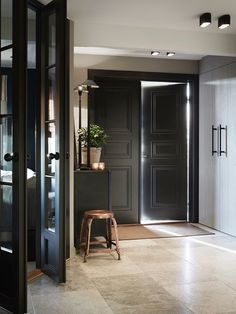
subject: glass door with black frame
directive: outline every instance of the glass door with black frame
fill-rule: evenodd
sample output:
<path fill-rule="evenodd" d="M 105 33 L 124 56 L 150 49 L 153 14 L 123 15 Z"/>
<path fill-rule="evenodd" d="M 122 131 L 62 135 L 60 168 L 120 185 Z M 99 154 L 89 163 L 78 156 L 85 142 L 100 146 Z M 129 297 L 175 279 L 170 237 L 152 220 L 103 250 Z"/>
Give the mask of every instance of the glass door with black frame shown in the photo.
<path fill-rule="evenodd" d="M 14 313 L 22 313 L 26 312 L 27 299 L 26 298 L 26 186 L 26 120 L 25 116 L 26 108 L 26 57 L 27 53 L 26 36 L 26 16 L 27 12 L 26 1 L 0 0 L 0 30 L 1 36 L 0 63 L 0 164 L 0 307 L 9 310 Z"/>
<path fill-rule="evenodd" d="M 42 51 L 42 78 L 41 93 L 42 97 L 41 106 L 41 202 L 41 247 L 42 269 L 44 272 L 58 282 L 65 282 L 65 185 L 64 181 L 65 175 L 65 88 L 65 64 L 66 8 L 66 0 L 54 0 L 43 8 L 42 23 L 42 41 L 44 49 Z"/>

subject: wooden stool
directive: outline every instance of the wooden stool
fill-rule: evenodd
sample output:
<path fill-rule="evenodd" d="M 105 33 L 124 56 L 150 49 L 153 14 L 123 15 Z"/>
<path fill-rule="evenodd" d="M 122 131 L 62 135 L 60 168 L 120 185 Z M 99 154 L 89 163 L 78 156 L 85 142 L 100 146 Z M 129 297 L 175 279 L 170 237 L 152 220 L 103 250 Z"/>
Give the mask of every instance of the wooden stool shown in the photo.
<path fill-rule="evenodd" d="M 90 211 L 85 211 L 83 217 L 81 224 L 80 234 L 80 238 L 79 243 L 81 249 L 84 245 L 85 246 L 84 251 L 84 261 L 85 263 L 90 252 L 97 253 L 111 253 L 112 251 L 116 251 L 118 255 L 118 260 L 120 260 L 120 253 L 118 235 L 117 228 L 117 224 L 112 211 L 104 210 L 88 210 Z M 91 242 L 90 240 L 91 234 L 91 226 L 93 219 L 106 219 L 106 241 L 95 241 Z M 90 244 L 102 244 L 100 243 L 104 243 L 108 244 L 106 249 L 90 250 Z M 113 241 L 112 243 L 111 232 L 111 224 L 113 224 L 115 236 L 115 244 Z M 82 242 L 84 225 L 86 225 L 86 243 Z M 112 250 L 112 244 L 116 246 L 116 248 Z"/>

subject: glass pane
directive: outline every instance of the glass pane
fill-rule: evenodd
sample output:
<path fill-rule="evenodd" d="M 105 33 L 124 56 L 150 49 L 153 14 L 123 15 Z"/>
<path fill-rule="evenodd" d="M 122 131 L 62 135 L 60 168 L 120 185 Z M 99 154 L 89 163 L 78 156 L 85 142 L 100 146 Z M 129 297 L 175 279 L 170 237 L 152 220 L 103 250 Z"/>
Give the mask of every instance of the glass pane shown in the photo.
<path fill-rule="evenodd" d="M 47 215 L 46 228 L 50 230 L 51 231 L 55 232 L 55 178 L 53 177 L 45 177 L 45 181 L 46 199 L 46 205 Z"/>
<path fill-rule="evenodd" d="M 31 9 L 28 8 L 28 45 L 27 49 L 28 53 L 27 57 L 28 61 L 28 68 L 33 69 L 31 68 L 36 68 L 36 12 Z"/>
<path fill-rule="evenodd" d="M 12 44 L 12 0 L 1 0 L 1 47 L 4 47 Z"/>
<path fill-rule="evenodd" d="M 55 68 L 52 68 L 48 70 L 48 104 L 46 110 L 46 120 L 50 121 L 55 119 L 55 97 L 56 85 Z"/>
<path fill-rule="evenodd" d="M 9 253 L 12 253 L 12 187 L 10 186 L 0 185 L 0 250 L 5 251 Z"/>
<path fill-rule="evenodd" d="M 55 123 L 48 123 L 46 126 L 46 170 L 46 174 L 54 174 L 55 172 L 55 157 L 54 159 L 50 159 L 50 154 L 55 154 Z"/>
<path fill-rule="evenodd" d="M 7 115 L 12 114 L 12 49 L 8 49 L 8 50 L 2 52 L 1 55 L 1 65 L 0 88 L 0 115 Z"/>
<path fill-rule="evenodd" d="M 3 69 L 2 74 L 5 72 L 8 72 L 7 75 L 8 73 L 9 75 L 9 71 L 13 71 L 8 69 L 11 68 L 12 68 L 12 60 L 13 52 L 12 48 L 5 50 L 1 52 L 1 65 Z M 8 94 L 9 96 L 9 91 Z"/>
<path fill-rule="evenodd" d="M 0 178 L 1 182 L 6 182 L 11 183 L 12 181 L 12 161 L 6 161 L 8 155 L 6 154 L 11 154 L 13 150 L 13 132 L 12 121 L 12 117 L 4 117 L 0 118 Z"/>
<path fill-rule="evenodd" d="M 55 64 L 56 60 L 56 14 L 54 13 L 50 15 L 48 21 L 48 59 L 48 64 L 49 66 Z"/>

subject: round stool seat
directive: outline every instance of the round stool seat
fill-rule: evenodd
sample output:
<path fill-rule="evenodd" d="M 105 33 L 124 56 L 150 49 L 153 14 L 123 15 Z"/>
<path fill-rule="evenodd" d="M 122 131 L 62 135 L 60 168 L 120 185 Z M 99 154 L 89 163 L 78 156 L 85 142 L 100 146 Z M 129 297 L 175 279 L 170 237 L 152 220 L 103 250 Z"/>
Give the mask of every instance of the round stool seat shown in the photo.
<path fill-rule="evenodd" d="M 112 211 L 104 210 L 88 210 L 90 211 L 85 211 L 84 215 L 85 219 L 106 219 L 113 218 L 114 216 L 113 212 Z"/>

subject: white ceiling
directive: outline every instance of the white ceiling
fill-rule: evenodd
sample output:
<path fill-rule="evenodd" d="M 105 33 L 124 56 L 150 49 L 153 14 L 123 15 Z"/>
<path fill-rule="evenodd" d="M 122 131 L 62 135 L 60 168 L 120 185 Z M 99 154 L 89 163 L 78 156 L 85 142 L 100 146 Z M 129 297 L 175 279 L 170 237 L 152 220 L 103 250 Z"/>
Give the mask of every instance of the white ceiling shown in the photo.
<path fill-rule="evenodd" d="M 94 23 L 100 23 L 108 25 L 119 25 L 136 27 L 168 29 L 194 31 L 219 32 L 217 25 L 217 18 L 221 15 L 226 14 L 230 14 L 232 19 L 232 24 L 230 28 L 222 32 L 236 34 L 236 0 L 148 0 L 143 1 L 137 0 L 98 0 L 68 0 L 68 14 L 69 18 L 75 21 L 79 21 L 83 20 L 90 21 Z M 200 14 L 206 12 L 212 12 L 213 24 L 208 28 L 203 30 L 198 27 L 199 20 L 198 19 Z"/>
<path fill-rule="evenodd" d="M 163 58 L 170 59 L 194 60 L 200 60 L 203 56 L 204 55 L 197 54 L 193 54 L 177 53 L 175 56 L 169 57 L 166 55 L 166 51 L 160 51 L 159 49 L 160 54 L 156 56 L 152 56 L 151 53 L 150 49 L 143 50 L 141 49 L 126 49 L 98 47 L 75 47 L 74 49 L 74 53 L 77 54 L 101 55 L 106 56 L 113 56 L 142 57 L 156 59 L 160 58 L 163 59 Z"/>
<path fill-rule="evenodd" d="M 199 59 L 203 56 L 210 54 L 217 55 L 236 56 L 236 0 L 141 0 L 67 0 L 68 13 L 68 17 L 75 22 L 74 37 L 78 53 L 121 55 L 150 57 L 150 50 L 160 50 L 162 53 L 159 57 L 163 58 L 166 51 L 171 50 L 177 51 L 174 58 L 183 59 Z M 205 12 L 212 12 L 212 25 L 205 29 L 199 28 L 199 15 Z M 219 30 L 217 26 L 217 20 L 219 16 L 225 14 L 231 14 L 231 26 L 224 30 Z M 44 3 L 49 2 L 45 0 Z"/>

